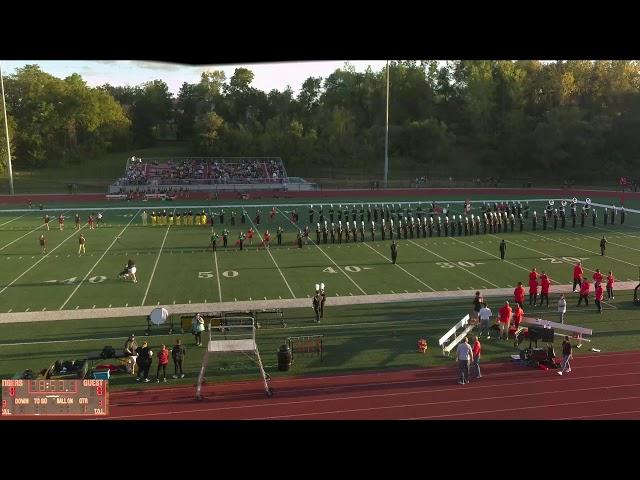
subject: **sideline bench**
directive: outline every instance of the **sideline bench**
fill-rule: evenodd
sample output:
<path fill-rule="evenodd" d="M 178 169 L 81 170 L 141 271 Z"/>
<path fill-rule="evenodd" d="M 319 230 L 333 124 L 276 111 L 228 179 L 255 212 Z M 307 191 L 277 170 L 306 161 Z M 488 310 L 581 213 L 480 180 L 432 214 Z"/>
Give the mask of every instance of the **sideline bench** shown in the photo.
<path fill-rule="evenodd" d="M 446 333 L 439 339 L 438 344 L 442 347 L 443 355 L 449 356 L 451 351 L 462 341 L 475 326 L 475 324 L 470 324 L 469 322 L 470 316 L 467 314 Z M 463 330 L 460 334 L 456 333 L 461 329 Z M 453 340 L 449 340 L 452 338 L 453 336 Z"/>

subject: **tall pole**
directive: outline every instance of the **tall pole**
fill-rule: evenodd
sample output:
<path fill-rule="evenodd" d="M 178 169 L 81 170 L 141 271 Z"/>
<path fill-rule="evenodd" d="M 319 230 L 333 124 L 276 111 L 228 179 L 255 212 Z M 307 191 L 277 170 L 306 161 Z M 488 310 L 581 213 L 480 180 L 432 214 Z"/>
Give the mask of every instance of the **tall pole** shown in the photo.
<path fill-rule="evenodd" d="M 384 185 L 386 189 L 388 185 L 388 150 L 389 128 L 389 62 L 387 59 L 386 64 L 386 75 L 387 79 L 386 92 L 386 116 L 385 139 L 385 153 L 384 176 Z"/>
<path fill-rule="evenodd" d="M 2 70 L 1 63 L 0 65 L 0 85 L 2 96 L 5 128 L 6 136 L 7 153 L 8 157 L 8 167 L 10 186 L 10 194 L 14 196 L 14 189 L 12 171 L 11 155 L 8 125 L 4 88 Z"/>

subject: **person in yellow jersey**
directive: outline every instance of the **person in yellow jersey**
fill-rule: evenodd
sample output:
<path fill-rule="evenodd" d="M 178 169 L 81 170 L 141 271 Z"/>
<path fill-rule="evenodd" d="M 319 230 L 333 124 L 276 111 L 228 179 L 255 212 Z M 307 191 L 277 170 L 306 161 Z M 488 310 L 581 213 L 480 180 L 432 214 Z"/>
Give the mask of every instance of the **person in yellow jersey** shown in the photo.
<path fill-rule="evenodd" d="M 181 226 L 181 215 L 179 211 L 176 214 L 175 220 L 175 224 L 179 226 L 180 224 Z"/>
<path fill-rule="evenodd" d="M 152 225 L 156 225 L 157 221 L 157 217 L 156 216 L 155 211 L 152 211 L 150 215 L 151 219 L 151 223 Z"/>
<path fill-rule="evenodd" d="M 173 225 L 174 221 L 174 218 L 173 213 L 170 213 L 169 216 L 169 223 L 168 223 L 169 225 Z"/>
<path fill-rule="evenodd" d="M 201 225 L 207 225 L 207 216 L 204 210 L 203 211 L 201 217 Z"/>
<path fill-rule="evenodd" d="M 193 224 L 195 225 L 199 225 L 200 223 L 200 215 L 197 211 L 194 216 Z"/>

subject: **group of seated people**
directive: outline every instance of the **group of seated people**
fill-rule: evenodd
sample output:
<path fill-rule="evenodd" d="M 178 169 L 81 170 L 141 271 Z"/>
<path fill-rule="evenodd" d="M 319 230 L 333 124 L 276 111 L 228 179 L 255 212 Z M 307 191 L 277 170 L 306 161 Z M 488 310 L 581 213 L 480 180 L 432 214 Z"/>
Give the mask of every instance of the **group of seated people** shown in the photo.
<path fill-rule="evenodd" d="M 163 164 L 157 161 L 149 163 L 144 162 L 140 159 L 129 162 L 123 178 L 119 179 L 117 185 L 146 185 L 152 183 L 159 185 L 184 184 L 252 183 L 269 182 L 283 182 L 287 177 L 282 160 L 271 158 L 215 159 L 193 158 L 189 159 L 172 159 Z"/>

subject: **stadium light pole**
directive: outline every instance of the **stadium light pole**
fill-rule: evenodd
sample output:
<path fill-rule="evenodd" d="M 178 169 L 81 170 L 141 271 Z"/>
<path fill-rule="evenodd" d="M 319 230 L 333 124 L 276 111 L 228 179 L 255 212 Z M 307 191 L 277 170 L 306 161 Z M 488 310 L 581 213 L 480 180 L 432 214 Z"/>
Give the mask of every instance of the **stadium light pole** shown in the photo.
<path fill-rule="evenodd" d="M 384 185 L 386 189 L 388 185 L 388 148 L 389 126 L 389 62 L 387 59 L 386 64 L 386 75 L 387 79 L 386 92 L 386 114 L 385 137 L 385 153 L 384 176 Z"/>
<path fill-rule="evenodd" d="M 10 194 L 14 196 L 14 188 L 12 172 L 11 154 L 9 136 L 7 114 L 6 109 L 6 105 L 2 71 L 2 67 L 0 63 L 0 85 L 2 96 L 4 118 L 6 137 L 7 150 L 8 160 L 8 168 L 10 187 Z"/>

